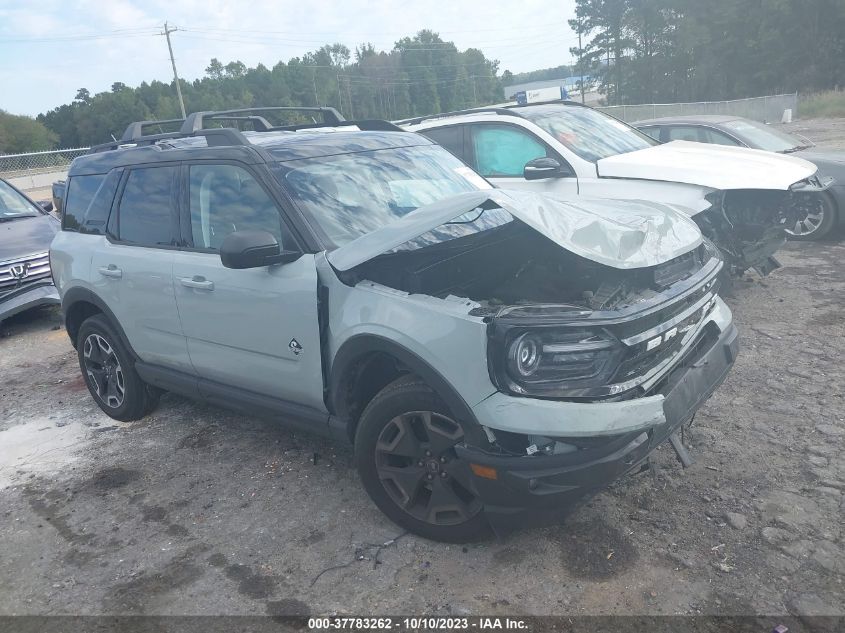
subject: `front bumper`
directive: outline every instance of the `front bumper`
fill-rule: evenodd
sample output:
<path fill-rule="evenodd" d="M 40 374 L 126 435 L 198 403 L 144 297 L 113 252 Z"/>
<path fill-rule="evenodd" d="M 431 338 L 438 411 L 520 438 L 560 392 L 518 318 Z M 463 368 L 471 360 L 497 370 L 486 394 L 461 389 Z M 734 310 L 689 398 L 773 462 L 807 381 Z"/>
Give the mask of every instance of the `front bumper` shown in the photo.
<path fill-rule="evenodd" d="M 50 281 L 35 285 L 29 285 L 0 296 L 0 321 L 9 318 L 14 315 L 29 309 L 44 305 L 57 305 L 61 303 L 57 290 Z"/>
<path fill-rule="evenodd" d="M 536 515 L 562 516 L 573 502 L 609 484 L 636 467 L 673 432 L 692 417 L 702 404 L 724 380 L 735 360 L 738 350 L 738 337 L 736 327 L 731 323 L 715 337 L 715 342 L 687 359 L 669 374 L 656 390 L 655 396 L 662 398 L 663 415 L 660 421 L 643 430 L 630 431 L 611 437 L 596 447 L 558 455 L 539 454 L 522 456 L 494 454 L 470 445 L 457 447 L 458 456 L 473 464 L 494 468 L 497 474 L 497 480 L 474 477 L 476 489 L 485 506 L 485 511 L 497 532 L 507 531 L 526 522 L 525 512 L 529 510 Z"/>

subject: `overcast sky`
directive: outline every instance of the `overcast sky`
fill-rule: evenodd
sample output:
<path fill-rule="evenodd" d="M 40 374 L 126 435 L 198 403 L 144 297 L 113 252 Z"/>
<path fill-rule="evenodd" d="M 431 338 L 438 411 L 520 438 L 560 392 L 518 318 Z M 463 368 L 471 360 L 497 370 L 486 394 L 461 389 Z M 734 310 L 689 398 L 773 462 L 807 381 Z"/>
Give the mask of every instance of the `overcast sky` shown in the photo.
<path fill-rule="evenodd" d="M 190 81 L 202 75 L 212 56 L 224 63 L 238 59 L 251 68 L 260 62 L 268 66 L 318 48 L 324 43 L 341 42 L 351 49 L 363 42 L 371 42 L 380 50 L 389 50 L 397 39 L 427 27 L 440 33 L 443 39 L 454 41 L 460 50 L 470 47 L 480 48 L 488 57 L 500 60 L 500 70 L 523 71 L 571 63 L 569 49 L 576 39 L 566 21 L 574 16 L 574 1 L 523 0 L 516 2 L 453 0 L 346 0 L 342 2 L 307 2 L 300 0 L 115 0 L 0 0 L 0 109 L 17 114 L 35 115 L 72 100 L 78 89 L 84 87 L 93 93 L 108 90 L 115 80 L 134 87 L 144 80 L 173 80 L 165 38 L 157 34 L 165 20 L 182 30 L 171 35 L 179 76 Z"/>

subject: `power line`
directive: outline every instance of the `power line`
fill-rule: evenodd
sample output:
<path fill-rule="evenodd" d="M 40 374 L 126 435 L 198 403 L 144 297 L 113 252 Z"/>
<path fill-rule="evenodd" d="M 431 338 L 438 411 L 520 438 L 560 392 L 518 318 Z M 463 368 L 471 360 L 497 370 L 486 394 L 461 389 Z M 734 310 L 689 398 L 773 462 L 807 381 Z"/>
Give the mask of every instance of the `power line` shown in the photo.
<path fill-rule="evenodd" d="M 192 31 L 212 32 L 231 33 L 260 33 L 284 35 L 288 34 L 299 35 L 311 35 L 320 36 L 325 35 L 332 36 L 337 34 L 337 31 L 288 31 L 253 29 L 228 29 L 208 27 L 201 28 L 191 28 Z M 513 27 L 502 27 L 504 28 L 486 29 L 471 29 L 453 30 L 445 31 L 437 29 L 423 29 L 438 34 L 463 33 L 513 31 Z M 566 24 L 563 22 L 529 26 L 521 28 L 522 31 L 540 30 L 544 30 L 557 27 Z M 378 32 L 362 33 L 357 37 L 368 37 L 374 35 L 393 35 L 393 32 Z"/>

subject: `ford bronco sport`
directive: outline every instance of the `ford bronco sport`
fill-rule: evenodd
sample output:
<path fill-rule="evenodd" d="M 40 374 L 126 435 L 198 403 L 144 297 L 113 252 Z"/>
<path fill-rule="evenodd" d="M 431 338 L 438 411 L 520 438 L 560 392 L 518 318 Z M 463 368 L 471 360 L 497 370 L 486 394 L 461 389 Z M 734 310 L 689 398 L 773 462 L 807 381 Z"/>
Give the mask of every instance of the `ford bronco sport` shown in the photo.
<path fill-rule="evenodd" d="M 164 389 L 227 407 L 272 416 L 291 426 L 351 441 L 362 483 L 378 507 L 397 524 L 428 538 L 452 541 L 476 539 L 491 526 L 505 531 L 524 523 L 524 512 L 552 513 L 642 464 L 656 446 L 676 433 L 727 375 L 738 349 L 730 311 L 715 292 L 722 258 L 688 217 L 669 206 L 642 202 L 560 202 L 528 193 L 497 190 L 432 141 L 382 121 L 346 122 L 332 109 L 319 109 L 323 121 L 299 125 L 271 125 L 264 110 L 192 113 L 178 132 L 143 136 L 144 122 L 131 125 L 122 139 L 76 159 L 70 168 L 63 229 L 52 244 L 53 275 L 61 295 L 66 327 L 90 393 L 105 413 L 119 420 L 135 420 L 151 412 Z M 218 126 L 250 124 L 252 131 Z"/>

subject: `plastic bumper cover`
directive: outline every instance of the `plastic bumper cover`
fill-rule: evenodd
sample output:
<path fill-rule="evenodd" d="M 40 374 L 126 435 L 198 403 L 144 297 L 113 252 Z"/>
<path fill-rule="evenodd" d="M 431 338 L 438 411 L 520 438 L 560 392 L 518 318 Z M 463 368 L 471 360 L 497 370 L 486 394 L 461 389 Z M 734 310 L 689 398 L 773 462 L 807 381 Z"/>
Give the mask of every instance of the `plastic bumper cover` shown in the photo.
<path fill-rule="evenodd" d="M 477 491 L 485 505 L 485 511 L 497 531 L 506 531 L 525 522 L 524 511 L 529 510 L 562 515 L 571 504 L 591 492 L 606 486 L 637 466 L 676 429 L 691 418 L 701 405 L 723 381 L 734 362 L 738 351 L 738 335 L 734 325 L 730 324 L 707 350 L 695 356 L 671 372 L 659 389 L 662 399 L 663 419 L 646 430 L 629 432 L 610 438 L 598 447 L 564 454 L 523 456 L 493 454 L 471 446 L 458 447 L 459 456 L 471 463 L 496 469 L 496 480 L 474 476 Z"/>
<path fill-rule="evenodd" d="M 27 286 L 0 296 L 0 320 L 6 319 L 20 312 L 42 305 L 56 305 L 60 304 L 60 299 L 57 291 L 55 287 L 52 283 L 45 283 L 34 286 Z"/>

